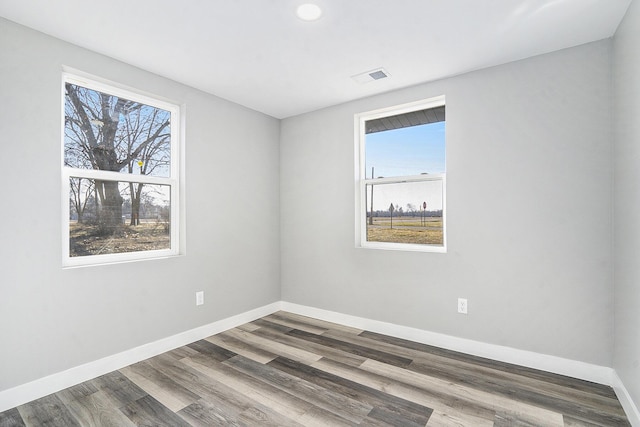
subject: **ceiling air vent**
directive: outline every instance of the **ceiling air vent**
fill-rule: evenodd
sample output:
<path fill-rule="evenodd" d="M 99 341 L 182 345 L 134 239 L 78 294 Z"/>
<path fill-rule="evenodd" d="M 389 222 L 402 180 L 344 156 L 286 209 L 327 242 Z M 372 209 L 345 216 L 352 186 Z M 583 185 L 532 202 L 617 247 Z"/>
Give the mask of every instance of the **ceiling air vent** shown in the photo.
<path fill-rule="evenodd" d="M 352 76 L 355 81 L 362 84 L 382 79 L 389 77 L 389 73 L 381 67 L 377 69 L 373 70 Z"/>

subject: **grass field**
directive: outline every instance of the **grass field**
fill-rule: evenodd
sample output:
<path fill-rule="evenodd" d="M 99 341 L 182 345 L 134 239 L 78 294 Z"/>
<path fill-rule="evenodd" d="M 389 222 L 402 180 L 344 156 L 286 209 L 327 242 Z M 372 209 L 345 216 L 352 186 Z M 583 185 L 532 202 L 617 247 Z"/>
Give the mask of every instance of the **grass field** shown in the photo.
<path fill-rule="evenodd" d="M 164 223 L 154 222 L 144 222 L 134 227 L 123 225 L 118 232 L 111 235 L 101 235 L 97 226 L 89 224 L 81 224 L 71 221 L 70 226 L 70 257 L 93 255 L 143 251 L 165 249 L 170 248 L 170 235 L 165 231 Z"/>
<path fill-rule="evenodd" d="M 443 220 L 439 217 L 432 217 L 424 218 L 425 222 L 419 217 L 401 217 L 393 219 L 393 228 L 391 228 L 391 218 L 387 217 L 375 217 L 372 226 L 367 222 L 367 241 L 401 243 L 443 245 Z"/>

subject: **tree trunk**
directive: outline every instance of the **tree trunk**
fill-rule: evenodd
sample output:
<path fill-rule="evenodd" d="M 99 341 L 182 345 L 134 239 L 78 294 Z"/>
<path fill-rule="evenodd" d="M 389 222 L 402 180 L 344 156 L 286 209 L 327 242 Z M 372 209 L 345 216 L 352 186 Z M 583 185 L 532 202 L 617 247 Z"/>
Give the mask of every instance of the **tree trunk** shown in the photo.
<path fill-rule="evenodd" d="M 131 198 L 131 217 L 130 226 L 136 226 L 140 224 L 140 214 L 141 196 L 143 184 L 141 183 L 135 184 L 131 182 L 129 186 Z"/>
<path fill-rule="evenodd" d="M 132 200 L 131 207 L 131 213 L 130 226 L 135 226 L 139 225 L 140 221 L 139 216 L 140 207 L 139 200 Z"/>
<path fill-rule="evenodd" d="M 100 183 L 102 187 L 101 195 L 103 195 L 102 200 L 102 205 L 100 211 L 99 224 L 101 231 L 105 234 L 118 234 L 122 229 L 123 222 L 122 219 L 122 209 L 123 199 L 120 194 L 117 181 L 101 181 Z"/>

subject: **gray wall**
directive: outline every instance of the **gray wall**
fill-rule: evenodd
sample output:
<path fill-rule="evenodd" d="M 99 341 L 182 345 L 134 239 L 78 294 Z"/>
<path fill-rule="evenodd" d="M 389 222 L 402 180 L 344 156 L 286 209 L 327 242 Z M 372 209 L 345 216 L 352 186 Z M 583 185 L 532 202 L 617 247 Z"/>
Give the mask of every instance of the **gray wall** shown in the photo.
<path fill-rule="evenodd" d="M 282 296 L 285 301 L 447 334 L 611 367 L 613 339 L 612 260 L 612 178 L 610 41 L 607 40 L 329 108 L 283 120 L 281 128 L 281 206 Z M 443 94 L 447 97 L 447 160 L 448 254 L 355 249 L 354 244 L 354 114 Z M 469 315 L 456 314 L 457 297 L 468 297 Z"/>
<path fill-rule="evenodd" d="M 640 252 L 640 72 L 640 51 L 638 44 L 640 37 L 640 2 L 634 1 L 630 6 L 625 17 L 614 38 L 613 62 L 614 76 L 615 153 L 614 157 L 615 177 L 615 232 L 614 236 L 615 280 L 615 338 L 614 367 L 636 404 L 640 407 L 640 265 L 638 259 Z"/>
<path fill-rule="evenodd" d="M 280 300 L 279 275 L 279 121 L 231 103 L 0 19 L 0 122 L 2 197 L 0 220 L 0 391 L 14 386 Z M 61 269 L 61 74 L 64 65 L 186 104 L 186 183 L 187 255 L 169 259 L 65 270 Z M 205 306 L 195 307 L 196 290 L 205 290 Z M 260 209 L 260 219 L 247 213 L 250 208 Z"/>

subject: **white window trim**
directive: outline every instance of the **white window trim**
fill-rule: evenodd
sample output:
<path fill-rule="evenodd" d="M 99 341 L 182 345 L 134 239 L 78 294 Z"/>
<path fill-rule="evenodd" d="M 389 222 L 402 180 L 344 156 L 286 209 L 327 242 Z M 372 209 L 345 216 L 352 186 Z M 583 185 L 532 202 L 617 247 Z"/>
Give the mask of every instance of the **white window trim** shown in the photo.
<path fill-rule="evenodd" d="M 365 160 L 365 123 L 368 121 L 390 116 L 398 115 L 445 105 L 445 95 L 428 99 L 361 113 L 354 115 L 354 125 L 355 133 L 354 137 L 355 179 L 355 246 L 359 248 L 365 248 L 391 250 L 442 253 L 447 253 L 447 241 L 446 174 L 436 174 L 380 178 L 367 178 Z M 366 206 L 366 184 L 372 184 L 435 181 L 442 181 L 443 191 L 443 245 L 433 245 L 367 241 Z"/>
<path fill-rule="evenodd" d="M 181 221 L 181 213 L 184 209 L 184 205 L 180 198 L 180 194 L 184 186 L 183 163 L 182 157 L 184 141 L 183 125 L 184 119 L 181 106 L 129 89 L 91 77 L 65 71 L 62 75 L 61 94 L 62 107 L 61 120 L 61 140 L 62 218 L 62 268 L 110 264 L 164 258 L 180 255 L 184 250 L 184 225 Z M 171 154 L 170 177 L 140 175 L 91 169 L 81 169 L 65 166 L 65 87 L 66 82 L 97 91 L 124 98 L 168 111 L 171 115 Z M 166 185 L 170 187 L 171 206 L 170 225 L 170 248 L 166 249 L 73 257 L 69 255 L 70 229 L 69 225 L 70 209 L 69 199 L 70 187 L 69 180 L 73 177 L 111 181 Z"/>

